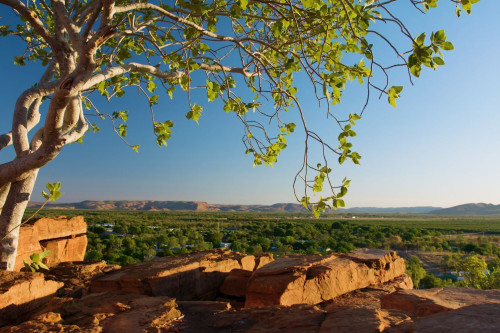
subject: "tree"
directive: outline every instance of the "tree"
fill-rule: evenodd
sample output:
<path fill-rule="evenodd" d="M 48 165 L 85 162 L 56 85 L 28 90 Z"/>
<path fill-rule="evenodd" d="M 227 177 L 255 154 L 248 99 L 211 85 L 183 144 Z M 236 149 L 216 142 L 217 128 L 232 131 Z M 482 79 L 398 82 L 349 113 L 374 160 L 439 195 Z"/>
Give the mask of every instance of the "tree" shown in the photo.
<path fill-rule="evenodd" d="M 412 280 L 415 287 L 418 288 L 420 285 L 420 281 L 426 276 L 426 272 L 425 270 L 421 265 L 420 260 L 417 256 L 413 255 L 411 255 L 409 259 L 406 263 L 406 270 L 407 272 L 410 276 Z"/>
<path fill-rule="evenodd" d="M 403 87 L 390 85 L 389 72 L 401 67 L 417 78 L 423 65 L 434 69 L 444 64 L 441 51 L 454 48 L 442 30 L 432 33 L 428 39 L 425 33 L 413 35 L 391 10 L 395 1 L 353 0 L 231 0 L 153 1 L 149 2 L 98 0 L 81 1 L 73 0 L 34 1 L 0 0 L 0 4 L 10 7 L 20 19 L 14 27 L 0 25 L 0 35 L 21 37 L 27 46 L 24 54 L 15 56 L 15 63 L 22 66 L 28 61 L 36 61 L 46 68 L 39 81 L 21 93 L 13 111 L 12 130 L 0 136 L 0 150 L 12 144 L 16 157 L 0 166 L 0 269 L 13 269 L 17 249 L 19 226 L 40 168 L 58 156 L 64 146 L 81 141 L 85 132 L 100 130 L 91 115 L 111 121 L 115 132 L 136 152 L 140 147 L 126 142 L 128 110 L 101 112 L 93 102 L 98 94 L 106 98 L 121 97 L 132 87 L 140 92 L 151 110 L 152 128 L 158 145 L 165 147 L 175 125 L 169 120 L 161 122 L 155 120 L 154 108 L 162 88 L 172 99 L 178 87 L 188 93 L 186 117 L 198 122 L 204 108 L 191 100 L 194 89 L 202 88 L 209 101 L 222 100 L 224 111 L 234 114 L 243 124 L 246 153 L 252 155 L 255 165 L 273 165 L 286 145 L 288 135 L 295 131 L 296 123 L 284 121 L 283 112 L 295 111 L 305 137 L 304 161 L 294 181 L 295 197 L 317 215 L 328 207 L 343 207 L 349 181 L 333 182 L 329 160 L 334 155 L 341 164 L 347 159 L 358 165 L 361 156 L 353 150 L 349 139 L 357 134 L 352 129 L 363 113 L 335 114 L 332 107 L 339 103 L 347 82 L 356 80 L 367 89 L 365 108 L 372 90 L 387 98 L 394 107 Z M 319 102 L 326 104 L 328 115 L 338 127 L 338 144 L 327 142 L 306 125 L 309 111 L 302 108 L 294 81 L 297 77 L 308 80 Z M 373 43 L 381 43 L 394 52 L 400 62 L 386 63 L 374 53 Z M 423 12 L 437 5 L 437 0 L 409 0 L 417 11 Z M 402 36 L 385 36 L 373 22 L 391 23 Z M 464 10 L 469 13 L 474 0 L 449 0 L 457 5 L 457 14 Z M 320 164 L 309 161 L 314 147 L 319 150 Z M 45 100 L 49 106 L 41 107 Z"/>
<path fill-rule="evenodd" d="M 475 255 L 464 258 L 465 259 L 457 263 L 457 268 L 464 280 L 459 281 L 458 285 L 462 286 L 475 288 L 480 289 L 487 289 L 488 285 L 487 264 L 485 260 Z"/>

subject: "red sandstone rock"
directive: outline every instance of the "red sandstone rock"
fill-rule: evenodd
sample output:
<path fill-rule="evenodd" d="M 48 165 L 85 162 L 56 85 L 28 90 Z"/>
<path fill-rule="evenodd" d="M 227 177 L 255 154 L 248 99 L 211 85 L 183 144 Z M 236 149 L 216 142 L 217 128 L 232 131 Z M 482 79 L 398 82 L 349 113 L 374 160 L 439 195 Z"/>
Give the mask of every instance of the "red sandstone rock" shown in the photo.
<path fill-rule="evenodd" d="M 47 278 L 51 280 L 63 282 L 64 286 L 58 291 L 57 296 L 62 297 L 71 297 L 80 298 L 88 294 L 88 288 L 92 279 L 96 278 L 112 271 L 118 270 L 122 267 L 118 265 L 107 265 L 105 261 L 101 261 L 99 262 L 66 262 L 60 263 L 44 273 Z"/>
<path fill-rule="evenodd" d="M 225 295 L 237 297 L 245 297 L 247 290 L 247 285 L 250 278 L 253 272 L 245 270 L 239 269 L 233 269 L 226 278 L 223 283 L 220 289 L 220 292 Z"/>
<path fill-rule="evenodd" d="M 350 286 L 356 282 L 346 282 L 346 278 L 364 280 L 363 284 L 370 284 L 367 288 L 358 289 L 317 304 L 272 305 L 253 308 L 231 308 L 228 302 L 198 301 L 177 301 L 165 296 L 150 296 L 110 292 L 90 294 L 79 299 L 54 297 L 38 311 L 32 319 L 19 325 L 0 328 L 0 333 L 13 332 L 119 332 L 181 332 L 185 333 L 252 332 L 272 333 L 381 332 L 500 332 L 499 317 L 500 290 L 483 291 L 464 288 L 454 288 L 425 291 L 397 291 L 393 296 L 424 302 L 430 300 L 439 305 L 448 307 L 448 311 L 419 318 L 404 308 L 381 309 L 381 299 L 389 299 L 388 293 L 396 289 L 408 287 L 408 277 L 403 274 L 398 277 L 380 285 L 381 281 L 397 273 L 399 258 L 389 253 L 380 253 L 374 258 L 366 251 L 348 255 L 318 256 L 295 256 L 280 259 L 252 272 L 256 261 L 253 257 L 222 250 L 215 250 L 173 257 L 166 261 L 152 261 L 137 265 L 128 266 L 103 277 L 115 276 L 115 283 L 131 289 L 152 290 L 161 286 L 161 282 L 168 284 L 174 281 L 180 282 L 175 287 L 183 291 L 193 289 L 191 296 L 215 294 L 221 286 L 214 283 L 214 276 L 227 275 L 231 266 L 240 266 L 232 274 L 255 275 L 262 271 L 281 272 L 282 280 L 271 274 L 269 281 L 291 281 L 286 287 L 295 286 L 295 296 L 300 289 L 295 282 L 305 276 L 302 292 L 312 291 L 312 295 L 322 295 L 329 291 L 336 291 L 335 282 Z M 106 270 L 104 263 L 80 265 L 61 264 L 49 272 L 60 281 L 77 280 L 87 281 L 92 277 Z M 277 290 L 281 284 L 269 285 Z M 424 305 L 418 303 L 414 308 L 419 309 Z M 475 302 L 484 303 L 477 305 L 468 305 Z M 311 297 L 302 295 L 303 300 Z M 191 276 L 192 271 L 199 272 Z"/>
<path fill-rule="evenodd" d="M 326 312 L 317 306 L 300 304 L 288 307 L 282 306 L 268 306 L 259 308 L 245 309 L 232 309 L 218 314 L 211 326 L 212 330 L 206 330 L 203 332 L 235 332 L 284 333 L 318 333 L 325 316 Z M 186 322 L 187 332 L 196 332 L 189 326 L 189 322 Z"/>
<path fill-rule="evenodd" d="M 41 218 L 30 224 L 23 225 L 20 230 L 18 252 L 15 265 L 13 270 L 18 271 L 23 267 L 23 260 L 30 261 L 29 256 L 35 253 L 40 253 L 47 249 L 51 251 L 50 255 L 45 259 L 45 263 L 49 266 L 62 262 L 69 261 L 83 261 L 87 244 L 87 239 L 85 235 L 87 226 L 81 215 L 70 219 L 64 217 L 50 218 Z"/>
<path fill-rule="evenodd" d="M 403 314 L 395 313 L 391 313 L 388 311 L 366 307 L 351 307 L 345 306 L 334 308 L 328 311 L 324 320 L 321 325 L 319 332 L 324 333 L 334 332 L 338 333 L 369 332 L 383 332 L 388 328 L 397 326 L 406 321 L 411 321 L 411 318 Z"/>
<path fill-rule="evenodd" d="M 405 270 L 404 260 L 391 251 L 360 249 L 347 255 L 333 254 L 328 256 L 314 255 L 296 255 L 280 258 L 255 271 L 249 281 L 245 307 L 256 307 L 275 304 L 288 305 L 304 303 L 309 304 L 314 304 L 334 298 L 342 294 L 361 288 L 386 282 L 404 274 Z"/>
<path fill-rule="evenodd" d="M 194 299 L 205 300 L 210 300 L 214 299 L 225 278 L 232 269 L 254 270 L 256 257 L 222 249 L 216 250 L 195 252 L 190 254 L 159 258 L 146 262 L 130 265 L 118 271 L 92 281 L 90 291 L 94 292 L 111 291 L 121 291 L 130 293 L 174 297 L 180 300 L 190 300 Z"/>
<path fill-rule="evenodd" d="M 437 313 L 451 311 L 466 306 L 478 304 L 495 303 L 500 307 L 500 290 L 480 290 L 468 288 L 435 288 L 426 290 L 401 290 L 391 294 L 386 295 L 381 302 L 382 308 L 389 309 L 396 309 L 407 312 L 419 317 L 423 317 Z"/>
<path fill-rule="evenodd" d="M 113 333 L 164 332 L 171 326 L 172 321 L 182 316 L 174 300 L 167 297 L 151 297 L 147 296 L 115 293 L 100 293 L 87 296 L 82 299 L 62 302 L 57 306 L 50 306 L 50 311 L 35 316 L 29 321 L 16 326 L 7 327 L 0 329 L 0 333 L 13 332 L 107 332 Z"/>
<path fill-rule="evenodd" d="M 71 237 L 75 235 L 86 234 L 87 230 L 87 226 L 84 221 L 83 216 L 79 216 L 68 219 L 66 217 L 46 218 L 42 218 L 37 220 L 32 224 L 26 227 L 32 226 L 31 227 L 38 236 L 38 240 L 46 240 L 62 238 Z"/>
<path fill-rule="evenodd" d="M 81 261 L 84 259 L 87 245 L 87 239 L 86 235 L 82 235 L 74 238 L 59 239 L 55 240 L 42 241 L 41 244 L 44 250 L 49 250 L 50 254 L 45 258 L 47 259 L 46 263 L 48 266 L 52 266 L 61 262 L 72 261 Z"/>
<path fill-rule="evenodd" d="M 19 320 L 29 313 L 45 303 L 50 299 L 63 284 L 59 282 L 45 280 L 44 275 L 40 273 L 24 272 L 18 272 L 0 271 L 0 325 Z"/>
<path fill-rule="evenodd" d="M 414 326 L 414 332 L 419 333 L 449 332 L 458 333 L 485 332 L 500 332 L 500 305 L 491 303 L 489 304 L 479 304 L 467 306 L 461 308 L 453 311 L 435 314 L 421 319 L 417 321 Z"/>
<path fill-rule="evenodd" d="M 259 254 L 255 255 L 255 266 L 254 270 L 256 270 L 264 266 L 273 261 L 274 261 L 274 257 L 273 254 L 267 253 L 261 253 L 263 254 Z"/>

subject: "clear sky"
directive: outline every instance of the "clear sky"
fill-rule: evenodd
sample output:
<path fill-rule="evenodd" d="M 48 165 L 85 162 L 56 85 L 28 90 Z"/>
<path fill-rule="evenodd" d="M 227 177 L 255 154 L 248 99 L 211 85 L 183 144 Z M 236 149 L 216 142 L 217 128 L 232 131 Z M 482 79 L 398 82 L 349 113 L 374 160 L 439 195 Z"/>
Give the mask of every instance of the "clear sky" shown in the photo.
<path fill-rule="evenodd" d="M 472 15 L 457 18 L 452 7 L 442 0 L 439 8 L 423 16 L 415 11 L 405 12 L 408 26 L 413 33 L 444 29 L 456 49 L 445 54 L 446 65 L 435 71 L 425 69 L 412 87 L 402 75 L 393 83 L 406 86 L 395 110 L 384 99 L 380 102 L 374 98 L 356 128 L 358 135 L 353 142 L 357 151 L 362 155 L 361 165 L 355 166 L 350 163 L 333 167 L 338 180 L 346 177 L 352 179 L 350 191 L 345 199 L 347 206 L 415 206 L 428 205 L 445 207 L 471 202 L 500 203 L 500 102 L 500 71 L 498 66 L 500 21 L 497 16 L 500 3 L 494 0 L 483 0 L 473 7 Z M 142 146 L 138 154 L 128 147 L 102 123 L 101 132 L 87 134 L 82 145 L 76 144 L 66 147 L 56 159 L 41 169 L 32 200 L 41 201 L 41 192 L 47 182 L 62 181 L 63 202 L 87 200 L 195 200 L 212 203 L 261 204 L 293 202 L 292 181 L 301 164 L 303 149 L 303 138 L 300 132 L 289 139 L 289 145 L 273 168 L 253 167 L 253 159 L 244 153 L 245 149 L 241 141 L 243 127 L 234 116 L 226 114 L 218 103 L 204 103 L 205 109 L 198 125 L 184 118 L 188 105 L 181 96 L 172 101 L 164 94 L 157 108 L 159 120 L 172 119 L 176 124 L 167 148 L 156 147 L 146 103 L 130 91 L 126 97 L 110 103 L 100 103 L 100 107 L 110 112 L 122 109 L 130 109 L 128 141 Z M 1 63 L 0 96 L 2 107 L 0 114 L 0 132 L 9 131 L 15 101 L 21 92 L 38 80 L 41 70 L 37 64 L 20 67 L 13 65 L 13 57 L 23 53 L 22 43 L 13 38 L 2 38 L 0 56 Z M 346 92 L 340 111 L 359 112 L 362 102 L 357 88 Z M 309 124 L 329 137 L 333 124 L 325 121 L 324 113 L 320 108 Z M 6 7 L 0 6 L 0 24 L 12 24 L 12 16 L 6 13 Z M 311 111 L 319 108 L 304 91 L 302 104 Z M 0 164 L 14 157 L 11 148 L 0 151 Z"/>

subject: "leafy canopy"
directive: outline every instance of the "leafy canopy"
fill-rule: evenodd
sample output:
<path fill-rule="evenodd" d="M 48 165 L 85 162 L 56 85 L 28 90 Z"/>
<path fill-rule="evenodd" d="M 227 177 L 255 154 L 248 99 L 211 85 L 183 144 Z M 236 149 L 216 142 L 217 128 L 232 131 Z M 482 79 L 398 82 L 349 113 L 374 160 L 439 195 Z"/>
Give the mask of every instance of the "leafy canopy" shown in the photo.
<path fill-rule="evenodd" d="M 99 96 L 109 99 L 122 97 L 132 88 L 144 96 L 152 117 L 152 131 L 159 146 L 166 146 L 175 126 L 171 120 L 161 122 L 155 119 L 155 109 L 162 89 L 172 100 L 180 90 L 187 92 L 186 118 L 198 122 L 202 119 L 205 106 L 192 102 L 191 96 L 196 89 L 204 91 L 208 102 L 220 100 L 224 110 L 241 120 L 244 133 L 242 138 L 246 153 L 252 155 L 254 165 L 273 165 L 287 145 L 287 136 L 299 129 L 305 134 L 304 160 L 294 182 L 296 198 L 317 215 L 328 207 L 343 207 L 350 180 L 344 179 L 337 187 L 331 177 L 332 171 L 329 162 L 334 155 L 340 164 L 348 160 L 359 165 L 361 157 L 354 149 L 350 139 L 356 135 L 354 127 L 366 108 L 372 91 L 387 97 L 388 103 L 394 107 L 403 90 L 401 85 L 391 85 L 390 73 L 399 68 L 407 71 L 409 79 L 419 76 L 423 67 L 435 69 L 444 64 L 442 51 L 454 49 L 442 30 L 414 35 L 393 12 L 396 2 L 373 0 L 259 0 L 97 1 L 29 1 L 28 5 L 12 0 L 0 0 L 15 9 L 23 22 L 15 26 L 0 25 L 0 36 L 16 35 L 26 42 L 26 51 L 14 57 L 14 63 L 23 67 L 30 60 L 54 70 L 52 81 L 62 85 L 58 88 L 46 90 L 44 98 L 50 97 L 68 83 L 70 92 L 83 106 L 80 119 L 58 134 L 61 138 L 84 127 L 99 132 L 99 127 L 92 119 L 108 119 L 119 136 L 136 151 L 141 147 L 126 142 L 128 110 L 105 112 L 98 110 L 93 101 Z M 307 125 L 307 118 L 318 109 L 309 102 L 301 104 L 297 78 L 306 79 L 319 104 L 325 106 L 327 116 L 339 132 L 338 143 L 326 142 Z M 345 117 L 334 107 L 341 103 L 343 92 L 351 81 L 366 87 L 366 105 L 357 113 L 350 113 Z M 396 55 L 398 62 L 388 63 L 374 52 L 374 44 L 381 44 Z M 437 6 L 437 0 L 410 0 L 409 5 L 422 13 Z M 470 14 L 471 6 L 479 0 L 449 0 L 456 5 L 458 16 L 463 10 Z M 378 29 L 385 24 L 393 25 L 394 33 L 386 36 Z M 285 121 L 285 112 L 293 112 L 298 122 Z M 318 152 L 320 163 L 310 163 L 312 150 Z M 64 116 L 74 109 L 67 106 L 62 112 Z M 303 184 L 302 191 L 297 186 Z"/>

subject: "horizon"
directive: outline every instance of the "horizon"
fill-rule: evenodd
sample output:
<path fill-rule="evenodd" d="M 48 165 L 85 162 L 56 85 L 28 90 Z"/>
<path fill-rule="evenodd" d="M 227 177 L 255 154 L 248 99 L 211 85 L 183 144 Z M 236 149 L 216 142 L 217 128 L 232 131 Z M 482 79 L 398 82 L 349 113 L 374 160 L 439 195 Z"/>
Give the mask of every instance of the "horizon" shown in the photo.
<path fill-rule="evenodd" d="M 380 101 L 372 99 L 365 114 L 356 127 L 357 137 L 353 139 L 354 148 L 362 155 L 361 166 L 334 164 L 333 171 L 337 183 L 345 176 L 353 182 L 345 199 L 347 207 L 452 207 L 468 202 L 496 202 L 500 183 L 496 166 L 500 165 L 500 155 L 492 153 L 500 141 L 498 127 L 500 112 L 496 97 L 500 88 L 492 69 L 500 49 L 487 32 L 500 30 L 500 23 L 495 16 L 500 4 L 491 2 L 480 2 L 473 7 L 472 14 L 456 18 L 453 6 L 443 3 L 425 15 L 403 9 L 411 33 L 436 31 L 443 28 L 456 49 L 445 54 L 446 65 L 435 71 L 425 69 L 412 87 L 403 74 L 395 73 L 393 83 L 405 85 L 397 108 L 393 109 L 384 98 Z M 294 133 L 289 139 L 289 146 L 282 154 L 273 168 L 260 167 L 254 168 L 240 141 L 242 130 L 236 119 L 223 113 L 220 103 L 205 103 L 206 97 L 198 98 L 207 106 L 199 125 L 185 118 L 186 104 L 181 95 L 172 101 L 166 96 L 161 96 L 158 106 L 159 116 L 173 119 L 176 124 L 167 148 L 156 148 L 150 126 L 144 116 L 146 106 L 131 93 L 109 104 L 100 101 L 99 106 L 110 111 L 129 107 L 129 141 L 141 145 L 139 155 L 123 144 L 111 131 L 108 124 L 101 123 L 102 132 L 87 134 L 82 145 L 75 144 L 64 149 L 60 156 L 41 169 L 32 197 L 32 201 L 44 201 L 40 195 L 47 182 L 61 182 L 63 195 L 59 202 L 99 201 L 118 196 L 130 201 L 138 197 L 155 198 L 159 201 L 192 201 L 186 198 L 195 198 L 199 201 L 229 204 L 236 201 L 243 206 L 259 201 L 266 205 L 277 203 L 296 203 L 292 189 L 293 178 L 300 165 L 303 146 L 302 133 Z M 2 82 L 0 94 L 7 112 L 0 113 L 0 132 L 6 132 L 11 121 L 11 111 L 19 94 L 36 80 L 41 70 L 36 63 L 21 67 L 12 65 L 14 56 L 22 53 L 23 43 L 9 37 L 10 52 L 1 53 L 4 76 L 11 78 Z M 304 89 L 301 97 L 306 107 L 318 109 L 320 114 L 311 120 L 311 126 L 331 141 L 331 128 L 325 125 L 324 108 L 306 102 L 311 93 Z M 337 110 L 341 112 L 357 112 L 361 109 L 356 86 L 345 90 L 343 100 Z M 10 146 L 0 158 L 0 164 L 15 156 Z M 2 17 L 2 24 L 8 24 L 13 17 L 9 12 Z M 183 112 L 168 112 L 179 109 Z"/>
<path fill-rule="evenodd" d="M 84 199 L 86 200 L 74 201 L 51 201 L 47 202 L 47 205 L 70 204 L 75 204 L 85 202 L 107 202 L 111 201 L 116 202 L 142 202 L 146 201 L 153 202 L 199 202 L 206 203 L 210 205 L 229 206 L 270 206 L 282 204 L 294 204 L 302 206 L 300 203 L 294 202 L 277 202 L 269 204 L 253 203 L 246 204 L 238 203 L 227 203 L 223 204 L 201 200 L 166 200 L 144 199 L 143 200 L 137 199 L 110 199 L 98 200 Z M 500 206 L 499 204 L 484 202 L 469 202 L 447 207 L 443 206 L 422 205 L 410 206 L 358 206 L 338 208 L 338 210 L 344 210 L 360 208 L 390 209 L 405 208 L 433 208 L 444 209 L 453 208 L 458 206 L 471 205 L 487 205 Z M 44 201 L 30 201 L 31 204 L 40 204 Z"/>

